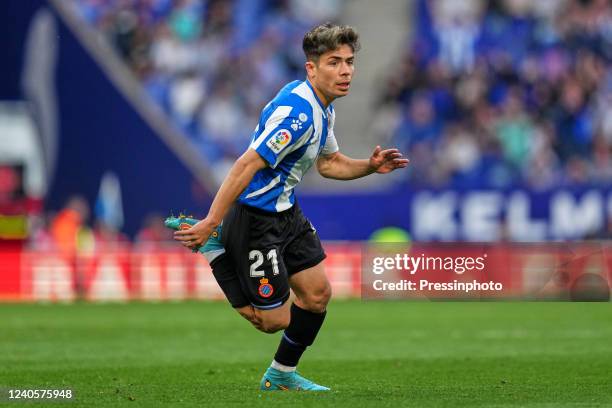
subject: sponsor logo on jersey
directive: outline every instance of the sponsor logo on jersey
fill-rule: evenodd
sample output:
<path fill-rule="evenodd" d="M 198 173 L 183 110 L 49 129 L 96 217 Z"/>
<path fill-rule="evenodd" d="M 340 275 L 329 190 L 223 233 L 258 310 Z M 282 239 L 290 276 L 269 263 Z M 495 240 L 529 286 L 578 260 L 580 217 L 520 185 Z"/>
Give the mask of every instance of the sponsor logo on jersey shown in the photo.
<path fill-rule="evenodd" d="M 295 131 L 297 131 L 301 129 L 302 127 L 302 122 L 296 119 L 293 119 L 291 124 L 291 128 Z"/>
<path fill-rule="evenodd" d="M 283 129 L 281 129 L 268 140 L 266 144 L 272 151 L 276 153 L 280 153 L 290 142 L 292 137 L 290 131 Z"/>

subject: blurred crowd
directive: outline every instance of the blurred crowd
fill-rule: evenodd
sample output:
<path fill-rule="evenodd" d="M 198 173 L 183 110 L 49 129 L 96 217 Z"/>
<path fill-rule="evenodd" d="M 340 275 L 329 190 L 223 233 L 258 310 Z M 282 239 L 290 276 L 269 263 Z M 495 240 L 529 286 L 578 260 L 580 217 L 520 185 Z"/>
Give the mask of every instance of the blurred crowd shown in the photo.
<path fill-rule="evenodd" d="M 404 55 L 387 80 L 376 121 L 382 138 L 401 147 L 411 160 L 411 172 L 406 173 L 411 185 L 463 188 L 485 187 L 504 188 L 525 184 L 537 189 L 561 186 L 592 184 L 609 185 L 612 181 L 612 8 L 609 0 L 503 0 L 493 1 L 471 0 L 417 0 L 411 23 L 413 30 Z"/>
<path fill-rule="evenodd" d="M 32 249 L 43 251 L 56 251 L 69 258 L 79 254 L 83 254 L 118 250 L 123 251 L 129 248 L 151 250 L 158 250 L 164 248 L 178 248 L 172 238 L 172 231 L 164 226 L 164 219 L 160 214 L 151 213 L 144 218 L 142 227 L 132 241 L 121 230 L 121 226 L 106 216 L 98 200 L 93 210 L 82 196 L 76 195 L 68 199 L 64 207 L 55 213 L 31 216 L 30 221 L 28 241 Z"/>
<path fill-rule="evenodd" d="M 141 81 L 150 96 L 156 100 L 180 128 L 192 139 L 204 156 L 218 166 L 229 165 L 244 151 L 262 108 L 286 82 L 304 77 L 301 44 L 303 33 L 319 22 L 336 19 L 341 9 L 341 0 L 73 0 L 76 12 L 106 36 L 122 58 Z M 225 171 L 217 171 L 223 176 Z"/>
<path fill-rule="evenodd" d="M 527 185 L 543 189 L 562 185 L 605 184 L 612 182 L 612 6 L 608 0 L 414 0 L 409 25 L 412 29 L 405 53 L 387 77 L 373 122 L 380 142 L 399 146 L 411 160 L 411 169 L 403 173 L 413 187 L 508 188 Z M 104 34 L 151 95 L 223 175 L 225 168 L 244 150 L 261 108 L 285 82 L 303 77 L 302 34 L 315 24 L 340 17 L 343 0 L 73 0 L 77 12 Z"/>

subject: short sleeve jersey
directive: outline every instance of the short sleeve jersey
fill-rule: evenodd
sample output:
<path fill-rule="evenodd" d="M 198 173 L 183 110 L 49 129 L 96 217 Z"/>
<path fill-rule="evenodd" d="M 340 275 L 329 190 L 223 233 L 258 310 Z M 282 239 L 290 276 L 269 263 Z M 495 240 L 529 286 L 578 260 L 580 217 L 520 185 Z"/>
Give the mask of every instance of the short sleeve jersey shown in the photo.
<path fill-rule="evenodd" d="M 250 146 L 267 162 L 268 166 L 257 172 L 248 186 L 238 199 L 240 203 L 271 212 L 280 212 L 291 208 L 295 202 L 294 189 L 321 154 L 328 155 L 338 151 L 338 145 L 333 130 L 335 114 L 332 104 L 326 109 L 316 95 L 310 83 L 306 81 L 294 81 L 283 87 L 273 100 L 266 105 L 261 114 L 259 122 L 252 136 Z"/>

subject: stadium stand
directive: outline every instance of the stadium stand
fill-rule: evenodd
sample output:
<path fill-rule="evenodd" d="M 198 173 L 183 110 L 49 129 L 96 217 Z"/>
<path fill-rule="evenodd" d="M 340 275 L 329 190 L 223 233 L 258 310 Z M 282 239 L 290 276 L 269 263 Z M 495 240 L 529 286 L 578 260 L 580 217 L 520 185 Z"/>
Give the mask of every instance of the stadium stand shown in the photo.
<path fill-rule="evenodd" d="M 412 38 L 407 44 L 400 68 L 389 76 L 378 115 L 384 118 L 390 131 L 380 135 L 403 148 L 412 160 L 412 172 L 405 173 L 412 186 L 464 188 L 508 188 L 523 186 L 539 189 L 587 184 L 608 185 L 612 179 L 612 72 L 609 67 L 612 54 L 612 8 L 607 0 L 530 2 L 519 0 L 457 2 L 450 0 L 429 1 L 419 0 L 415 5 Z"/>
<path fill-rule="evenodd" d="M 377 139 L 400 146 L 412 160 L 411 171 L 405 173 L 407 182 L 416 187 L 507 188 L 524 185 L 538 189 L 585 184 L 604 184 L 612 181 L 612 73 L 608 67 L 612 53 L 612 8 L 606 0 L 529 2 L 521 0 L 480 1 L 422 0 L 406 4 L 413 7 L 405 24 L 414 28 L 402 59 L 390 70 L 374 123 L 382 123 Z M 188 136 L 199 146 L 202 155 L 222 168 L 229 165 L 244 147 L 261 107 L 285 82 L 302 76 L 301 33 L 317 21 L 338 19 L 344 6 L 342 1 L 321 2 L 316 8 L 307 0 L 280 1 L 130 0 L 115 1 L 75 0 L 76 10 L 107 37 L 147 90 Z"/>
<path fill-rule="evenodd" d="M 342 1 L 318 1 L 315 8 L 311 0 L 272 1 L 258 0 L 207 1 L 203 0 L 115 0 L 111 1 L 89 0 L 75 0 L 75 9 L 83 18 L 102 33 L 141 82 L 150 96 L 158 102 L 181 130 L 197 144 L 202 154 L 221 169 L 226 168 L 244 150 L 262 107 L 287 81 L 303 77 L 301 42 L 303 33 L 320 20 L 335 20 L 341 8 Z"/>

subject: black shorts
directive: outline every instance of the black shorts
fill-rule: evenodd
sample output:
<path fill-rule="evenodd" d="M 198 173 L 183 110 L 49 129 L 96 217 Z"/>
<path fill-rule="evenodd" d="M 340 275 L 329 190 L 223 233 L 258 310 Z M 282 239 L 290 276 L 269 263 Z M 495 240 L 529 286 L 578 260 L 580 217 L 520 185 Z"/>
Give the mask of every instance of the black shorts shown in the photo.
<path fill-rule="evenodd" d="M 278 213 L 271 213 L 259 209 L 236 203 L 230 210 L 224 220 L 221 234 L 226 253 L 212 263 L 213 274 L 233 307 L 241 307 L 249 305 L 262 309 L 272 309 L 280 306 L 288 300 L 290 292 L 288 278 L 293 274 L 314 266 L 321 262 L 326 257 L 319 238 L 311 223 L 306 219 L 297 203 L 288 210 Z"/>

